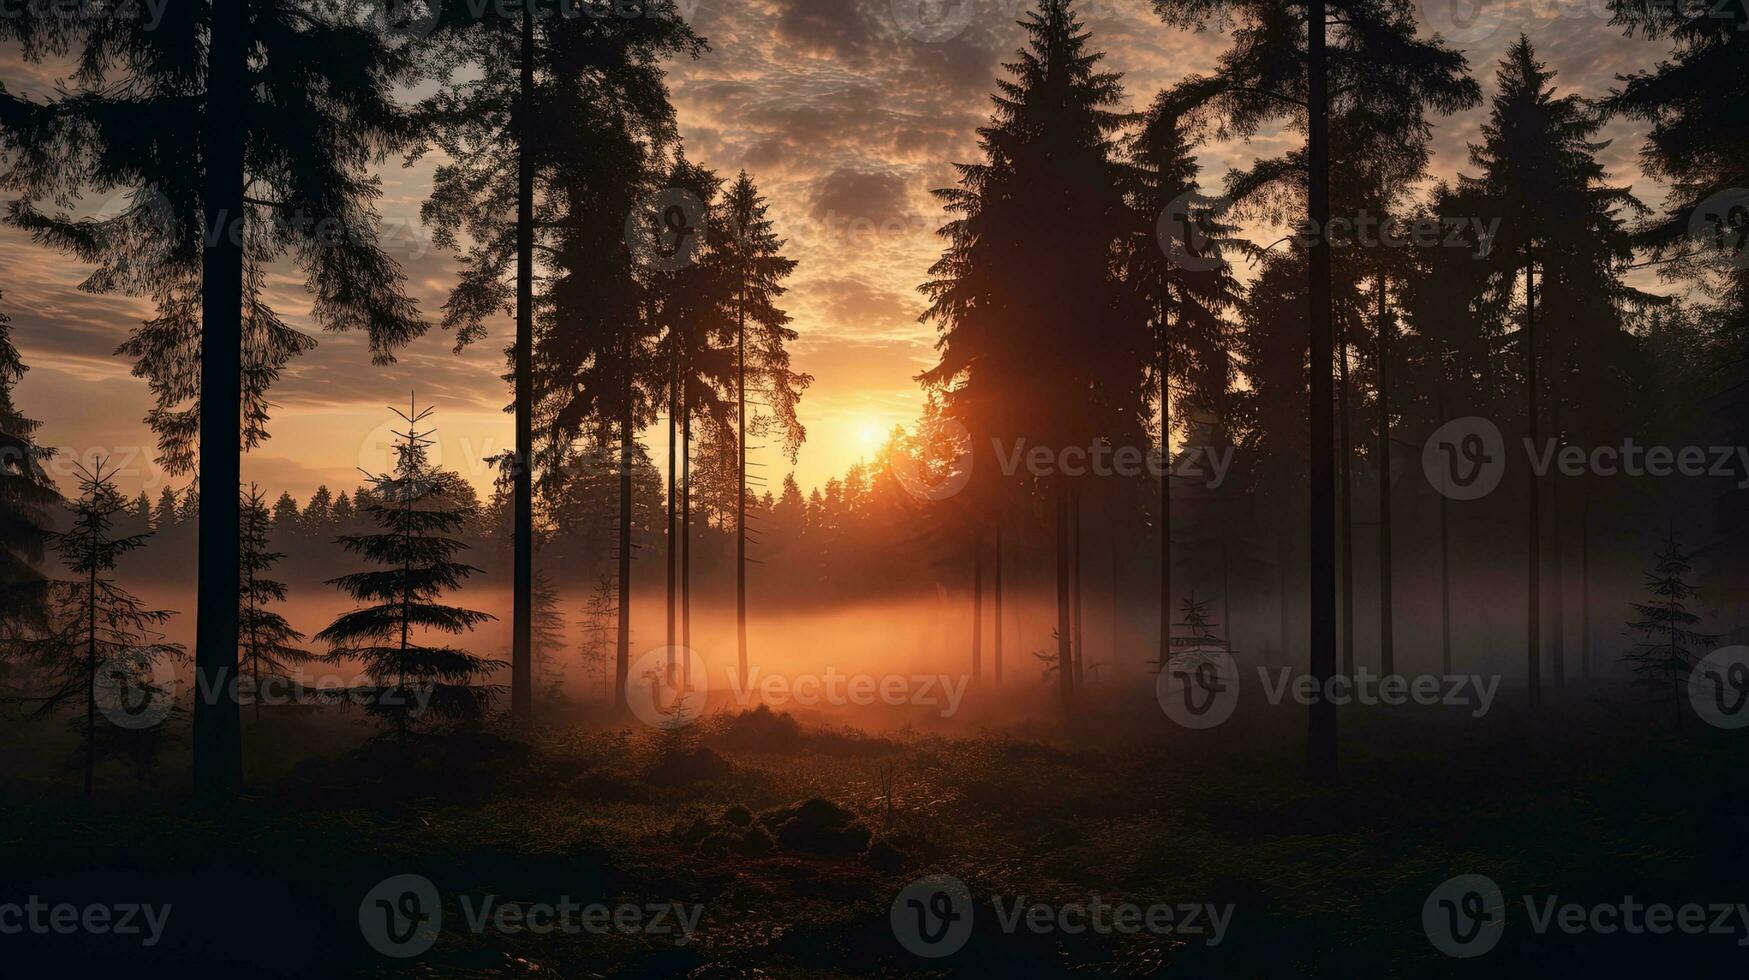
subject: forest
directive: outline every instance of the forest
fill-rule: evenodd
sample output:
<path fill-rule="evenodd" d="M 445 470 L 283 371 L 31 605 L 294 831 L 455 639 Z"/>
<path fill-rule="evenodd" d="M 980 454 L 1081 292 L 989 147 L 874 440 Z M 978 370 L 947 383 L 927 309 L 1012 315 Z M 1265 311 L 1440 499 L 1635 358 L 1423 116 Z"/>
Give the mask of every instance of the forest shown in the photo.
<path fill-rule="evenodd" d="M 1434 0 L 771 0 L 731 7 L 660 0 L 24 0 L 0 16 L 0 734 L 0 971 L 363 977 L 1361 976 L 1742 971 L 1749 916 L 1738 830 L 1749 691 L 1749 5 L 1612 0 L 1590 7 Z"/>

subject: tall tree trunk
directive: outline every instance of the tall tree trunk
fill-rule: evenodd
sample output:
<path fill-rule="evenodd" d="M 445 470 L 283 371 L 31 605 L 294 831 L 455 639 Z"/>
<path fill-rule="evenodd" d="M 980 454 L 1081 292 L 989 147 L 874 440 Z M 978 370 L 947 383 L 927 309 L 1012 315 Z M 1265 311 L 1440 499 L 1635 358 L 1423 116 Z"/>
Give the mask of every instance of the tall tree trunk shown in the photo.
<path fill-rule="evenodd" d="M 1338 387 L 1338 457 L 1336 465 L 1336 478 L 1338 482 L 1339 534 L 1339 555 L 1341 570 L 1341 643 L 1340 674 L 1353 677 L 1355 668 L 1354 557 L 1353 552 L 1353 478 L 1352 465 L 1349 346 L 1345 319 L 1338 329 L 1340 333 L 1337 343 Z"/>
<path fill-rule="evenodd" d="M 972 537 L 973 596 L 972 649 L 971 665 L 973 683 L 979 683 L 982 679 L 983 580 L 982 553 L 982 530 L 974 529 Z"/>
<path fill-rule="evenodd" d="M 511 716 L 513 724 L 528 725 L 532 720 L 532 379 L 533 311 L 534 185 L 535 180 L 533 151 L 534 35 L 533 5 L 525 6 L 521 23 L 520 84 L 516 126 L 518 142 L 517 311 L 514 372 L 515 456 L 513 463 L 513 615 Z"/>
<path fill-rule="evenodd" d="M 1540 480 L 1532 467 L 1528 472 L 1527 513 L 1527 660 L 1529 703 L 1534 710 L 1541 702 L 1540 615 L 1540 555 L 1541 539 L 1539 506 Z M 1540 440 L 1536 343 L 1535 334 L 1535 295 L 1534 262 L 1532 258 L 1525 267 L 1526 295 L 1526 319 L 1523 342 L 1526 373 L 1527 427 L 1533 451 Z"/>
<path fill-rule="evenodd" d="M 1381 673 L 1386 676 L 1395 675 L 1393 610 L 1392 550 L 1391 468 L 1389 363 L 1392 328 L 1387 307 L 1387 278 L 1381 273 L 1377 280 L 1378 296 L 1377 300 L 1379 453 L 1379 521 L 1380 629 Z"/>
<path fill-rule="evenodd" d="M 682 415 L 682 438 L 681 447 L 682 469 L 681 492 L 681 574 L 680 578 L 682 647 L 687 652 L 682 666 L 683 690 L 690 690 L 692 661 L 691 626 L 691 525 L 692 519 L 690 487 L 691 457 L 691 407 L 686 388 L 687 372 L 691 368 L 683 366 L 681 403 Z M 690 357 L 685 364 L 690 365 Z"/>
<path fill-rule="evenodd" d="M 98 659 L 96 649 L 96 619 L 98 573 L 95 566 L 90 570 L 88 579 L 86 675 L 87 679 L 86 706 L 86 734 L 84 760 L 84 788 L 87 802 L 93 798 L 96 750 L 95 743 L 97 738 L 95 697 Z"/>
<path fill-rule="evenodd" d="M 1278 618 L 1278 642 L 1283 663 L 1291 663 L 1289 650 L 1289 607 L 1288 603 L 1289 583 L 1289 547 L 1287 537 L 1289 532 L 1284 529 L 1277 538 Z"/>
<path fill-rule="evenodd" d="M 677 344 L 671 343 L 668 385 L 668 463 L 667 471 L 666 610 L 667 679 L 673 685 L 676 679 L 677 599 L 676 589 L 678 532 L 676 487 L 677 483 L 676 454 L 679 397 L 678 392 L 679 349 Z"/>
<path fill-rule="evenodd" d="M 1172 466 L 1171 446 L 1170 377 L 1171 362 L 1168 312 L 1164 308 L 1161 312 L 1159 360 L 1162 471 L 1161 475 L 1159 528 L 1161 553 L 1159 644 L 1159 663 L 1162 671 L 1168 670 L 1171 654 L 1172 578 L 1172 516 L 1170 483 Z"/>
<path fill-rule="evenodd" d="M 1590 489 L 1587 485 L 1582 508 L 1581 535 L 1581 623 L 1580 666 L 1582 679 L 1589 681 L 1591 677 L 1591 640 L 1589 587 L 1590 577 L 1590 526 L 1592 502 Z"/>
<path fill-rule="evenodd" d="M 737 437 L 738 467 L 736 528 L 736 577 L 738 677 L 743 690 L 746 686 L 748 678 L 746 516 L 747 454 L 746 370 L 745 359 L 746 311 L 747 300 L 744 276 L 738 311 L 736 369 L 737 385 L 738 433 Z"/>
<path fill-rule="evenodd" d="M 995 683 L 1000 686 L 1003 679 L 1004 600 L 1003 579 L 1003 526 L 999 516 L 995 534 L 994 569 L 994 602 L 993 673 Z"/>
<path fill-rule="evenodd" d="M 1069 508 L 1068 491 L 1059 487 L 1056 491 L 1056 519 L 1055 524 L 1056 552 L 1057 626 L 1059 689 L 1062 703 L 1066 708 L 1072 700 L 1074 687 L 1070 599 L 1069 562 Z"/>
<path fill-rule="evenodd" d="M 1441 624 L 1441 655 L 1442 675 L 1449 676 L 1452 672 L 1450 577 L 1449 497 L 1442 491 L 1439 498 L 1440 584 Z M 1443 348 L 1440 353 L 1440 376 L 1436 390 L 1438 423 L 1441 428 L 1447 423 L 1445 400 L 1445 368 Z"/>
<path fill-rule="evenodd" d="M 1071 544 L 1070 559 L 1073 632 L 1072 653 L 1075 673 L 1074 684 L 1077 689 L 1085 688 L 1085 676 L 1086 658 L 1083 624 L 1082 547 L 1082 503 L 1081 494 L 1078 488 L 1071 494 Z"/>
<path fill-rule="evenodd" d="M 632 536 L 632 524 L 633 398 L 632 368 L 633 364 L 633 342 L 628 330 L 623 353 L 624 372 L 621 395 L 618 556 L 618 591 L 616 663 L 616 712 L 625 710 L 629 678 Z"/>
<path fill-rule="evenodd" d="M 1564 648 L 1564 614 L 1565 598 L 1561 492 L 1561 478 L 1550 479 L 1550 578 L 1551 618 L 1550 653 L 1552 687 L 1557 693 L 1565 687 L 1566 671 Z M 1552 423 L 1552 436 L 1558 448 L 1562 442 L 1560 402 L 1558 392 L 1551 403 Z"/>
<path fill-rule="evenodd" d="M 1308 64 L 1309 68 L 1308 129 L 1309 219 L 1318 231 L 1310 249 L 1310 415 L 1309 652 L 1309 671 L 1319 691 L 1325 691 L 1336 669 L 1335 535 L 1333 354 L 1329 180 L 1330 154 L 1325 0 L 1308 0 Z M 1315 699 L 1308 713 L 1308 766 L 1315 779 L 1332 782 L 1337 776 L 1337 719 L 1335 703 L 1322 696 Z"/>
<path fill-rule="evenodd" d="M 1221 549 L 1222 573 L 1222 614 L 1226 648 L 1230 650 L 1234 647 L 1232 630 L 1233 626 L 1230 603 L 1230 572 L 1228 539 L 1224 522 L 1219 533 Z"/>
<path fill-rule="evenodd" d="M 234 683 L 238 675 L 240 468 L 245 204 L 244 92 L 247 52 L 243 4 L 233 3 L 212 4 L 203 155 L 206 167 L 203 193 L 205 232 L 202 261 L 201 408 L 199 427 L 198 593 L 197 598 L 193 771 L 196 793 L 206 800 L 230 798 L 243 784 L 240 711 Z"/>

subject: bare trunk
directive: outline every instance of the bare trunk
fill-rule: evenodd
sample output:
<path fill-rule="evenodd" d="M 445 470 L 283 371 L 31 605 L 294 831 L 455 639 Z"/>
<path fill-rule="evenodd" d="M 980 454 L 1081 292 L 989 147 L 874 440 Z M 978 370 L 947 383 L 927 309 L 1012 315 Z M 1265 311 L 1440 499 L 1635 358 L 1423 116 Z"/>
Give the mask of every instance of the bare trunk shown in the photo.
<path fill-rule="evenodd" d="M 993 665 L 994 681 L 999 686 L 1003 679 L 1004 602 L 1003 579 L 1003 526 L 998 519 L 995 538 L 994 569 L 994 593 L 995 607 L 994 612 Z"/>
<path fill-rule="evenodd" d="M 534 40 L 533 9 L 531 5 L 523 10 L 521 30 L 521 80 L 516 115 L 518 154 L 517 274 L 517 314 L 514 370 L 515 456 L 513 463 L 513 629 L 511 711 L 512 723 L 525 726 L 532 722 L 532 367 L 533 324 L 534 164 L 533 154 Z"/>
<path fill-rule="evenodd" d="M 1059 689 L 1063 705 L 1067 707 L 1073 699 L 1074 670 L 1072 658 L 1069 565 L 1069 504 L 1067 491 L 1059 488 L 1056 492 L 1056 553 L 1057 625 Z"/>
<path fill-rule="evenodd" d="M 983 582 L 982 553 L 982 533 L 980 528 L 973 532 L 972 548 L 973 594 L 972 649 L 971 665 L 973 683 L 981 682 L 982 677 Z"/>
<path fill-rule="evenodd" d="M 1355 623 L 1354 606 L 1352 466 L 1349 355 L 1347 332 L 1344 324 L 1337 346 L 1338 382 L 1338 459 L 1336 465 L 1336 477 L 1338 485 L 1339 529 L 1339 555 L 1341 570 L 1341 644 L 1340 673 L 1352 677 L 1355 669 Z"/>
<path fill-rule="evenodd" d="M 243 97 L 247 60 L 243 5 L 219 2 L 211 10 L 203 156 L 206 168 L 203 200 L 206 237 L 202 254 L 201 408 L 199 426 L 198 592 L 196 626 L 193 773 L 197 796 L 210 801 L 229 799 L 243 784 L 240 711 L 234 684 L 238 672 L 239 610 L 239 511 L 244 243 L 245 133 Z"/>
<path fill-rule="evenodd" d="M 747 457 L 746 439 L 747 435 L 745 346 L 747 297 L 744 283 L 738 313 L 737 338 L 737 399 L 739 416 L 737 441 L 738 457 L 737 507 L 736 522 L 736 578 L 738 675 L 743 690 L 748 679 L 746 517 Z"/>
<path fill-rule="evenodd" d="M 629 677 L 632 536 L 632 469 L 634 433 L 633 428 L 632 340 L 628 333 L 623 354 L 625 367 L 621 393 L 618 558 L 618 590 L 616 662 L 616 712 L 625 710 Z"/>
<path fill-rule="evenodd" d="M 1386 278 L 1382 273 L 1378 278 L 1378 338 L 1379 488 L 1379 553 L 1381 673 L 1387 677 L 1395 674 L 1394 644 L 1392 556 L 1391 462 L 1389 362 L 1392 327 L 1387 309 Z"/>
<path fill-rule="evenodd" d="M 1070 560 L 1072 591 L 1073 642 L 1072 650 L 1075 673 L 1074 684 L 1077 689 L 1085 688 L 1086 655 L 1084 641 L 1083 616 L 1081 495 L 1079 489 L 1071 494 L 1071 541 Z"/>
<path fill-rule="evenodd" d="M 1527 513 L 1527 663 L 1529 702 L 1533 709 L 1541 705 L 1540 617 L 1540 554 L 1541 540 L 1539 507 L 1540 481 L 1532 468 L 1528 474 Z M 1535 337 L 1535 295 L 1534 264 L 1532 260 L 1525 268 L 1526 292 L 1526 321 L 1523 342 L 1523 352 L 1526 368 L 1527 423 L 1529 438 L 1533 447 L 1540 441 L 1536 344 Z"/>
<path fill-rule="evenodd" d="M 1325 0 L 1308 0 L 1308 217 L 1318 233 L 1309 250 L 1310 354 L 1310 514 L 1308 596 L 1309 670 L 1318 691 L 1326 690 L 1337 666 L 1335 575 L 1336 545 L 1334 474 L 1334 429 L 1331 247 L 1328 234 L 1330 152 Z M 1308 712 L 1308 765 L 1312 776 L 1320 781 L 1333 782 L 1337 775 L 1337 708 L 1328 698 L 1318 697 Z"/>

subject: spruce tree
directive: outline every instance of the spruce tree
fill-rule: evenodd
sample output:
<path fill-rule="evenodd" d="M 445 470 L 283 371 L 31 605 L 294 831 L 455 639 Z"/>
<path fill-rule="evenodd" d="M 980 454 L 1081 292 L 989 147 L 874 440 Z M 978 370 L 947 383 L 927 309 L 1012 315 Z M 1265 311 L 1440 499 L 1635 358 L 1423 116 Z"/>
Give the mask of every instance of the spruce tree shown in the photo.
<path fill-rule="evenodd" d="M 61 499 L 44 466 L 54 450 L 37 445 L 34 438 L 40 423 L 21 414 L 13 400 L 13 392 L 27 370 L 11 340 L 9 318 L 0 314 L 0 641 L 36 631 L 47 625 L 50 582 L 40 567 L 53 534 L 51 513 Z"/>
<path fill-rule="evenodd" d="M 535 686 L 549 701 L 562 700 L 565 668 L 561 655 L 564 650 L 564 625 L 558 590 L 545 570 L 537 570 L 535 588 L 535 614 L 534 631 L 536 675 Z"/>
<path fill-rule="evenodd" d="M 1045 0 L 1021 22 L 1029 43 L 998 83 L 994 119 L 978 131 L 983 162 L 958 164 L 959 186 L 936 191 L 951 219 L 938 233 L 948 242 L 922 290 L 931 302 L 923 318 L 938 325 L 940 361 L 920 376 L 927 387 L 940 394 L 943 416 L 964 427 L 973 449 L 1024 441 L 1053 446 L 1141 446 L 1146 435 L 1146 374 L 1151 356 L 1144 316 L 1123 289 L 1117 255 L 1130 223 L 1117 135 L 1126 122 L 1119 75 L 1100 70 L 1104 55 L 1095 49 L 1068 0 Z M 1058 615 L 1059 697 L 1067 703 L 1074 693 L 1070 590 L 1071 514 L 1078 506 L 1079 483 L 1061 474 L 1024 483 L 1017 492 L 1054 502 Z M 1000 472 L 995 459 L 974 459 L 973 476 Z"/>
<path fill-rule="evenodd" d="M 81 739 L 85 794 L 91 796 L 99 756 L 120 756 L 132 760 L 142 774 L 150 769 L 164 731 L 163 721 L 175 710 L 173 690 L 160 682 L 185 655 L 181 645 L 165 642 L 158 630 L 174 613 L 149 608 L 110 578 L 122 556 L 143 546 L 149 535 L 120 536 L 115 529 L 115 518 L 125 511 L 126 501 L 116 489 L 106 460 L 98 460 L 90 470 L 79 465 L 80 495 L 72 506 L 72 527 L 54 537 L 54 547 L 72 578 L 59 585 L 53 628 L 48 636 L 33 646 L 47 688 L 39 697 L 39 714 L 48 715 L 68 706 L 81 709 L 72 726 Z"/>
<path fill-rule="evenodd" d="M 75 6 L 27 4 L 0 20 L 0 39 L 16 40 L 29 63 L 73 66 L 66 88 L 44 103 L 0 92 L 0 133 L 10 165 L 0 184 L 19 195 L 8 218 L 37 239 L 97 266 L 84 289 L 147 296 L 157 311 L 122 347 L 157 398 L 148 420 L 158 435 L 163 465 L 174 474 L 196 470 L 209 506 L 200 514 L 196 665 L 204 692 L 195 702 L 195 784 L 210 799 L 233 794 L 244 778 L 236 690 L 239 454 L 266 438 L 269 389 L 289 361 L 314 345 L 269 306 L 268 267 L 287 259 L 305 274 L 314 320 L 326 329 L 366 331 L 376 364 L 427 327 L 405 292 L 403 271 L 380 245 L 374 202 L 381 188 L 370 173 L 407 131 L 394 96 L 413 77 L 408 48 L 366 15 L 378 6 L 368 0 L 312 4 L 305 0 L 205 0 L 154 6 L 127 0 L 95 0 Z M 43 210 L 95 192 L 122 202 L 113 215 L 93 219 Z"/>
<path fill-rule="evenodd" d="M 175 526 L 179 520 L 179 508 L 177 494 L 173 487 L 165 486 L 159 496 L 152 522 L 154 531 L 161 532 Z"/>
<path fill-rule="evenodd" d="M 797 263 L 781 254 L 786 242 L 777 237 L 768 214 L 769 206 L 748 174 L 743 170 L 724 196 L 723 209 L 731 234 L 721 245 L 735 323 L 735 368 L 737 413 L 736 588 L 738 675 L 743 686 L 747 680 L 747 442 L 750 432 L 777 432 L 782 439 L 784 455 L 793 465 L 806 432 L 796 416 L 796 404 L 812 379 L 791 370 L 787 346 L 799 335 L 788 326 L 791 317 L 776 304 L 786 290 L 782 282 L 796 270 Z M 748 380 L 751 373 L 766 413 L 755 413 L 752 430 L 749 426 Z"/>
<path fill-rule="evenodd" d="M 288 590 L 286 584 L 267 577 L 271 570 L 285 555 L 269 551 L 269 537 L 277 527 L 258 488 L 252 485 L 242 501 L 240 513 L 241 597 L 240 618 L 241 666 L 252 680 L 256 719 L 260 719 L 263 693 L 263 677 L 285 677 L 291 667 L 310 662 L 316 655 L 294 645 L 304 639 L 303 633 L 293 629 L 283 615 L 267 607 L 286 601 Z"/>
<path fill-rule="evenodd" d="M 446 306 L 446 322 L 458 328 L 459 344 L 482 338 L 486 320 L 506 310 L 515 314 L 517 332 L 510 352 L 516 439 L 512 459 L 513 604 L 511 714 L 519 723 L 532 720 L 532 690 L 534 417 L 539 398 L 535 376 L 537 263 L 564 239 L 586 238 L 599 245 L 603 233 L 623 230 L 632 210 L 628 192 L 647 176 L 640 155 L 623 152 L 628 145 L 665 146 L 676 130 L 661 63 L 666 58 L 699 54 L 705 46 L 669 3 L 647 5 L 634 17 L 581 12 L 568 0 L 527 0 L 518 4 L 480 4 L 475 0 L 435 0 L 432 40 L 445 85 L 421 106 L 426 145 L 445 154 L 424 213 L 442 247 L 457 248 L 467 238 L 460 279 Z M 597 300 L 613 314 L 624 308 L 624 247 L 581 250 L 556 270 L 605 285 Z M 628 326 L 623 323 L 594 342 L 611 347 Z M 573 328 L 588 343 L 595 331 Z M 627 343 L 618 357 L 635 356 Z"/>
<path fill-rule="evenodd" d="M 473 492 L 457 474 L 437 468 L 427 458 L 433 430 L 419 429 L 433 409 L 418 410 L 415 399 L 407 412 L 394 411 L 408 425 L 395 447 L 394 472 L 369 477 L 369 501 L 361 510 L 377 527 L 376 533 L 344 535 L 339 539 L 345 550 L 379 567 L 328 580 L 362 605 L 341 615 L 315 638 L 330 645 L 327 662 L 359 661 L 372 684 L 360 692 L 367 700 L 367 711 L 389 728 L 403 747 L 414 727 L 434 723 L 466 723 L 480 720 L 496 700 L 500 688 L 480 682 L 504 662 L 482 658 L 455 647 L 422 642 L 428 634 L 459 636 L 496 617 L 438 601 L 479 570 L 454 559 L 468 546 L 453 536 L 474 517 Z"/>
<path fill-rule="evenodd" d="M 1164 95 L 1151 108 L 1129 150 L 1133 164 L 1132 208 L 1136 225 L 1126 264 L 1127 279 L 1147 317 L 1156 342 L 1151 381 L 1158 414 L 1160 456 L 1163 466 L 1156 526 L 1161 536 L 1160 658 L 1169 658 L 1172 590 L 1171 445 L 1176 420 L 1172 410 L 1174 397 L 1193 408 L 1215 408 L 1225 397 L 1233 381 L 1228 332 L 1223 316 L 1239 298 L 1239 287 L 1224 256 L 1232 231 L 1200 193 L 1199 166 L 1181 122 Z"/>
<path fill-rule="evenodd" d="M 1701 619 L 1687 607 L 1699 592 L 1685 577 L 1692 569 L 1692 555 L 1682 550 L 1673 531 L 1646 574 L 1645 588 L 1649 601 L 1632 603 L 1638 618 L 1627 623 L 1628 632 L 1638 635 L 1638 643 L 1622 657 L 1634 673 L 1636 683 L 1647 688 L 1656 697 L 1669 692 L 1676 725 L 1680 727 L 1685 685 L 1694 666 L 1718 637 L 1692 629 Z"/>
<path fill-rule="evenodd" d="M 1604 121 L 1575 95 L 1556 96 L 1552 72 L 1537 60 L 1529 40 L 1521 35 L 1502 60 L 1489 118 L 1469 157 L 1481 173 L 1460 181 L 1460 193 L 1501 221 L 1486 257 L 1499 307 L 1513 302 L 1521 312 L 1514 341 L 1522 369 L 1524 431 L 1540 454 L 1543 431 L 1575 430 L 1597 439 L 1612 407 L 1624 403 L 1620 374 L 1637 359 L 1634 341 L 1622 328 L 1621 303 L 1638 295 L 1621 277 L 1632 256 L 1632 240 L 1621 213 L 1645 210 L 1627 188 L 1609 186 L 1597 156 L 1608 144 L 1594 140 Z M 1532 705 L 1540 702 L 1542 687 L 1542 480 L 1532 471 L 1526 476 L 1527 606 L 1527 671 Z M 1551 661 L 1557 686 L 1565 676 L 1559 628 Z M 1558 546 L 1560 513 L 1555 513 Z M 1544 424 L 1552 409 L 1553 425 Z"/>

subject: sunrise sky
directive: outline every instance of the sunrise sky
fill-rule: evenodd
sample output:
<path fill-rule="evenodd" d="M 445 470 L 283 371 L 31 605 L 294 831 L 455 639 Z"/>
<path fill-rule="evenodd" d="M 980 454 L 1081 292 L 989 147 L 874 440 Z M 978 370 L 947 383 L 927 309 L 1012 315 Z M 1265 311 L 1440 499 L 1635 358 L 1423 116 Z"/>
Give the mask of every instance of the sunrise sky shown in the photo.
<path fill-rule="evenodd" d="M 974 159 L 976 127 L 987 120 L 993 82 L 1021 40 L 1019 0 L 987 0 L 946 2 L 947 18 L 918 26 L 916 0 L 681 0 L 713 49 L 699 61 L 674 64 L 671 81 L 689 156 L 729 176 L 746 167 L 773 203 L 772 216 L 800 265 L 787 300 L 801 338 L 794 348 L 795 367 L 816 378 L 800 409 L 810 434 L 794 472 L 804 488 L 817 486 L 869 452 L 891 425 L 913 421 L 923 398 L 913 378 L 932 358 L 933 329 L 916 322 L 924 304 L 916 289 L 939 250 L 940 211 L 928 192 L 953 182 L 952 162 Z M 370 366 L 362 337 L 322 335 L 319 349 L 293 363 L 277 388 L 272 440 L 245 460 L 245 478 L 304 498 L 319 484 L 349 489 L 359 483 L 358 467 L 383 468 L 389 403 L 404 403 L 411 387 L 439 409 L 441 461 L 486 488 L 492 475 L 478 460 L 508 447 L 511 429 L 502 374 L 509 322 L 458 357 L 449 335 L 435 328 L 387 370 Z M 76 288 L 89 269 L 0 228 L 0 309 L 12 316 L 16 342 L 32 371 L 16 395 L 25 412 L 46 422 L 41 438 L 75 460 L 108 453 L 125 466 L 123 489 L 157 492 L 168 480 L 150 461 L 155 452 L 143 419 L 151 395 L 112 349 L 150 309 L 142 299 L 84 294 Z M 1452 0 L 1434 0 L 1422 17 L 1466 51 L 1486 96 L 1493 93 L 1494 64 L 1520 30 L 1529 35 L 1564 90 L 1602 96 L 1620 74 L 1650 66 L 1664 54 L 1666 44 L 1622 37 L 1599 1 L 1521 2 L 1485 7 L 1477 21 L 1463 0 L 1453 21 Z M 1218 33 L 1188 33 L 1163 27 L 1146 0 L 1099 0 L 1076 5 L 1137 109 L 1186 73 L 1208 70 L 1226 42 Z M 434 167 L 430 160 L 408 169 L 393 161 L 382 169 L 387 236 L 428 316 L 434 317 L 453 280 L 451 259 L 432 250 L 417 218 Z M 1662 189 L 1638 177 L 1638 127 L 1616 123 L 1602 157 L 1616 182 L 1631 183 L 1649 205 L 1662 202 Z M 1440 122 L 1434 173 L 1447 177 L 1464 168 L 1465 143 L 1476 139 L 1486 107 Z M 1227 167 L 1278 152 L 1288 139 L 1204 146 L 1204 189 L 1215 189 Z M 55 78 L 8 55 L 0 77 L 11 91 L 47 96 Z M 308 307 L 299 278 L 288 271 L 276 284 L 276 306 L 302 324 Z M 768 457 L 773 488 L 789 465 Z"/>

